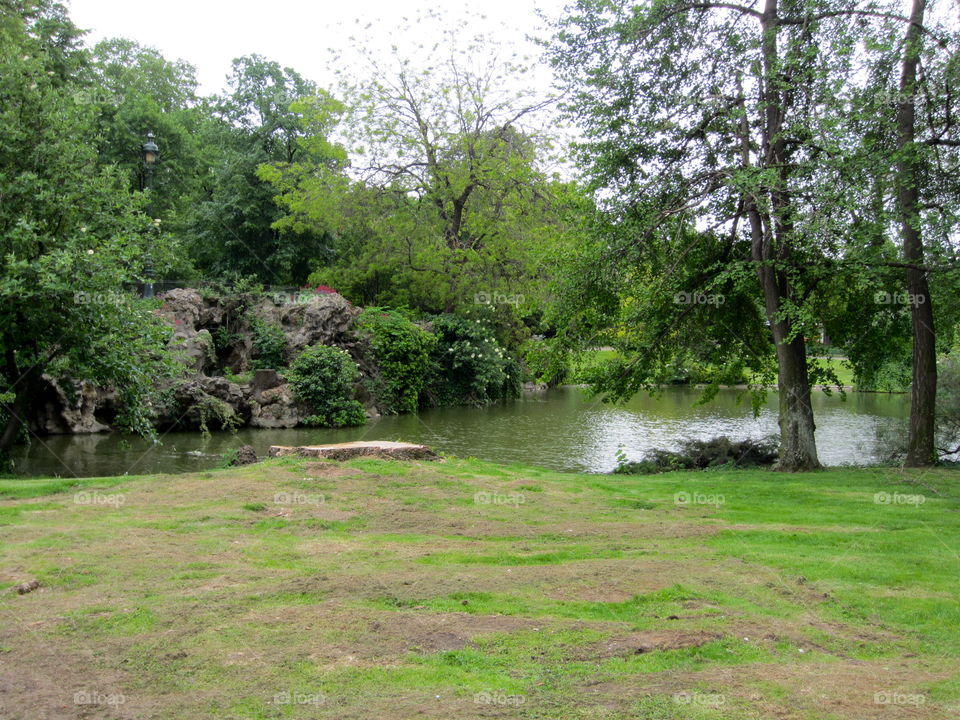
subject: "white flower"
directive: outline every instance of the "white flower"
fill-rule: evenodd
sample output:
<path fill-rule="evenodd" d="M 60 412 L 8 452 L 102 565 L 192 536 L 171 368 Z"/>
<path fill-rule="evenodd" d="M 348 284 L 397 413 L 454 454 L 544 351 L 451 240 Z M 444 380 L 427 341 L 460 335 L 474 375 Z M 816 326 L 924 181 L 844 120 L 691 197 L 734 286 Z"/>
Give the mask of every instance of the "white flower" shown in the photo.
<path fill-rule="evenodd" d="M 83 233 L 87 232 L 87 228 L 86 226 L 82 226 L 80 229 L 80 232 Z"/>
<path fill-rule="evenodd" d="M 88 255 L 92 255 L 94 254 L 94 250 L 92 249 L 88 249 L 87 252 Z"/>

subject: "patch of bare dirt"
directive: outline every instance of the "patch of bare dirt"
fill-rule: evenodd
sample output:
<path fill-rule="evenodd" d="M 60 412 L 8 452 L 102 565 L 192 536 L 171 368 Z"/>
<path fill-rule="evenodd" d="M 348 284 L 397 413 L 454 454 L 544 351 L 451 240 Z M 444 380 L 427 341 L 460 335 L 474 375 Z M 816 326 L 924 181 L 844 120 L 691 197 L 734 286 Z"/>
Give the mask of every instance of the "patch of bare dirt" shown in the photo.
<path fill-rule="evenodd" d="M 642 631 L 612 637 L 591 646 L 579 649 L 571 658 L 577 660 L 590 660 L 637 655 L 655 651 L 673 650 L 698 647 L 723 637 L 718 633 L 700 631 L 678 632 L 662 631 Z"/>
<path fill-rule="evenodd" d="M 305 466 L 304 476 L 314 478 L 339 478 L 365 474 L 361 470 L 345 467 L 334 461 L 318 462 L 310 463 Z"/>

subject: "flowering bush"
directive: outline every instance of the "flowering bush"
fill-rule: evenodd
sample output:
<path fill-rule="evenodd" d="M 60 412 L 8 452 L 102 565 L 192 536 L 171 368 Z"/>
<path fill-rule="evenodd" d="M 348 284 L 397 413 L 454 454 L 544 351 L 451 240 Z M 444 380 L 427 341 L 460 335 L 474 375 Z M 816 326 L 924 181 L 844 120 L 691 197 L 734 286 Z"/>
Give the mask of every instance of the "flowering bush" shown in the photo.
<path fill-rule="evenodd" d="M 452 314 L 444 314 L 434 318 L 432 322 L 437 341 L 432 355 L 433 365 L 431 377 L 425 394 L 432 405 L 483 404 L 499 399 L 517 397 L 520 391 L 521 369 L 518 362 L 498 344 L 488 323 Z"/>

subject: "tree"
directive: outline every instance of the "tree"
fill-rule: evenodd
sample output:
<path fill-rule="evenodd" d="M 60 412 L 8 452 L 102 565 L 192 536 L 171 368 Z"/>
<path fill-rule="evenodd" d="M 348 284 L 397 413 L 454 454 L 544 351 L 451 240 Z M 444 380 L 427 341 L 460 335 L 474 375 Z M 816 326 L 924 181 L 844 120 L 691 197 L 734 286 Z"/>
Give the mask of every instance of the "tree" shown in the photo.
<path fill-rule="evenodd" d="M 864 51 L 868 82 L 850 97 L 850 133 L 865 184 L 862 200 L 873 229 L 857 250 L 859 259 L 871 266 L 883 311 L 873 315 L 885 328 L 875 341 L 880 346 L 901 352 L 901 338 L 907 338 L 902 364 L 910 381 L 912 396 L 906 462 L 911 467 L 935 462 L 935 416 L 937 379 L 937 353 L 950 351 L 956 323 L 956 287 L 958 263 L 955 235 L 959 220 L 955 200 L 960 190 L 956 169 L 960 144 L 955 121 L 960 105 L 953 90 L 960 74 L 957 55 L 948 51 L 960 41 L 960 34 L 934 12 L 927 18 L 925 3 L 916 2 L 907 18 L 891 14 L 875 22 Z M 862 319 L 863 311 L 852 311 Z"/>
<path fill-rule="evenodd" d="M 851 235 L 850 212 L 864 183 L 854 175 L 845 150 L 852 142 L 846 131 L 842 90 L 858 85 L 858 47 L 868 18 L 895 16 L 885 8 L 842 1 L 815 8 L 792 0 L 764 0 L 762 7 L 723 2 L 649 2 L 634 6 L 606 0 L 580 0 L 572 14 L 559 22 L 549 54 L 555 67 L 570 82 L 569 112 L 583 119 L 586 138 L 578 147 L 597 187 L 605 187 L 614 205 L 629 209 L 642 203 L 657 210 L 638 214 L 645 224 L 639 238 L 649 242 L 658 226 L 679 216 L 725 233 L 734 242 L 742 235 L 749 239 L 748 260 L 757 281 L 756 292 L 768 324 L 777 359 L 781 441 L 779 467 L 788 471 L 818 468 L 806 337 L 819 331 L 813 300 L 839 266 L 854 274 L 857 265 L 844 265 L 844 249 Z M 733 267 L 717 267 L 715 280 Z"/>
<path fill-rule="evenodd" d="M 328 240 L 322 232 L 292 232 L 273 227 L 282 214 L 273 199 L 275 192 L 272 186 L 258 176 L 258 168 L 265 163 L 295 163 L 303 158 L 305 150 L 299 141 L 303 136 L 300 114 L 290 109 L 295 100 L 316 96 L 316 86 L 295 71 L 256 55 L 235 59 L 229 81 L 230 93 L 218 98 L 209 110 L 216 117 L 202 128 L 200 142 L 212 150 L 211 170 L 203 182 L 204 192 L 188 225 L 192 241 L 192 253 L 200 269 L 219 275 L 237 274 L 257 277 L 261 282 L 279 285 L 304 283 L 310 270 L 310 260 L 325 253 Z"/>
<path fill-rule="evenodd" d="M 208 119 L 197 95 L 195 68 L 182 60 L 168 61 L 157 51 L 121 37 L 100 41 L 91 51 L 91 63 L 85 75 L 89 75 L 89 86 L 74 91 L 76 102 L 93 106 L 96 113 L 96 144 L 101 165 L 115 165 L 128 174 L 131 191 L 143 189 L 144 179 L 140 148 L 146 132 L 154 132 L 161 147 L 162 160 L 154 171 L 152 211 L 164 221 L 164 227 L 181 235 L 190 209 L 199 199 L 202 181 L 208 172 L 207 149 L 200 146 L 201 128 Z"/>
<path fill-rule="evenodd" d="M 0 434 L 0 450 L 5 450 L 20 437 L 43 375 L 87 379 L 116 388 L 121 408 L 115 424 L 149 435 L 152 431 L 149 399 L 155 380 L 170 368 L 164 348 L 169 331 L 147 305 L 124 294 L 123 285 L 134 281 L 141 274 L 145 235 L 151 220 L 140 211 L 144 197 L 131 194 L 124 173 L 98 165 L 96 148 L 85 140 L 93 136 L 95 112 L 90 104 L 76 102 L 76 93 L 85 88 L 72 80 L 86 59 L 79 47 L 80 32 L 68 21 L 62 6 L 44 1 L 16 3 L 17 17 L 5 16 L 0 28 L 0 234 L 0 398 L 3 424 Z M 165 235 L 157 236 L 155 258 L 168 257 Z"/>
<path fill-rule="evenodd" d="M 510 91 L 508 78 L 523 77 L 528 69 L 514 60 L 502 59 L 499 44 L 488 38 L 463 45 L 464 28 L 451 29 L 414 67 L 410 54 L 395 45 L 386 62 L 367 55 L 370 77 L 344 76 L 340 95 L 349 100 L 339 129 L 351 152 L 350 180 L 333 178 L 312 166 L 286 167 L 273 176 L 289 225 L 329 230 L 335 236 L 331 254 L 320 259 L 314 279 L 353 295 L 355 300 L 383 304 L 405 304 L 432 311 L 447 311 L 483 296 L 535 297 L 544 283 L 538 264 L 547 246 L 560 241 L 566 229 L 557 208 L 568 199 L 569 188 L 550 179 L 544 168 L 551 147 L 539 113 L 550 101 L 524 90 Z"/>

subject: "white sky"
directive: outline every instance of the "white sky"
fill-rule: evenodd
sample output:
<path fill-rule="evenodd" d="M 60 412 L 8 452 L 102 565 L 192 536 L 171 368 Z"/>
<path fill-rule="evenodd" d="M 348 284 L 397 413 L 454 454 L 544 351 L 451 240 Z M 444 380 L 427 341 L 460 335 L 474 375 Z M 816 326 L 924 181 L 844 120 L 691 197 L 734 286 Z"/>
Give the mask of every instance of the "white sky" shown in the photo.
<path fill-rule="evenodd" d="M 375 24 L 368 32 L 367 44 L 386 48 L 397 39 L 390 32 L 401 26 L 403 17 L 416 17 L 418 10 L 439 10 L 453 20 L 472 14 L 475 25 L 485 25 L 502 39 L 522 53 L 538 56 L 538 49 L 525 41 L 524 36 L 540 34 L 541 22 L 534 11 L 538 9 L 556 18 L 569 0 L 441 0 L 410 2 L 383 0 L 310 1 L 298 0 L 107 0 L 68 0 L 71 17 L 78 26 L 92 31 L 86 38 L 89 45 L 107 37 L 126 37 L 160 50 L 168 59 L 183 59 L 196 66 L 201 95 L 223 90 L 232 58 L 257 52 L 330 89 L 334 79 L 327 67 L 330 47 L 350 54 L 349 35 L 361 33 L 370 20 Z M 437 39 L 437 25 L 422 25 L 423 43 Z M 475 19 L 482 14 L 486 21 Z"/>

